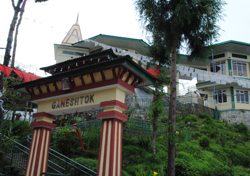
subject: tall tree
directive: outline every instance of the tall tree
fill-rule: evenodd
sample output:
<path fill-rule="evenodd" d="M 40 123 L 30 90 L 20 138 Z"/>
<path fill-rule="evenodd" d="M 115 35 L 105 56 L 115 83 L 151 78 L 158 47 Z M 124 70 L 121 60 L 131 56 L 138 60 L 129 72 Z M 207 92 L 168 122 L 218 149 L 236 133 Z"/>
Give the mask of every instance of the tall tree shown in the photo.
<path fill-rule="evenodd" d="M 153 130 L 152 135 L 152 142 L 151 149 L 153 157 L 155 156 L 156 152 L 156 148 L 155 143 L 156 145 L 156 140 L 157 120 L 163 116 L 164 108 L 164 104 L 163 106 L 165 93 L 164 93 L 163 89 L 166 84 L 168 84 L 169 80 L 165 71 L 163 67 L 163 65 L 169 64 L 169 54 L 166 49 L 164 43 L 164 38 L 161 37 L 160 33 L 156 32 L 154 32 L 152 38 L 153 40 L 149 48 L 149 55 L 153 57 L 155 62 L 158 63 L 158 68 L 161 72 L 155 77 L 158 79 L 155 84 L 154 87 L 155 88 L 153 92 L 154 97 L 153 102 L 151 109 L 151 113 Z"/>
<path fill-rule="evenodd" d="M 15 28 L 15 27 L 17 23 L 18 15 L 21 10 L 24 9 L 25 4 L 27 0 L 18 0 L 16 6 L 15 4 L 15 0 L 11 0 L 12 6 L 14 10 L 14 15 L 10 25 L 7 41 L 6 46 L 4 58 L 3 65 L 8 66 L 9 66 L 11 55 L 10 56 L 12 45 L 13 39 L 13 35 Z M 3 87 L 4 79 L 4 75 L 2 72 L 0 79 L 0 91 L 2 91 Z M 43 2 L 48 0 L 35 0 L 35 2 Z M 22 17 L 21 15 L 20 17 Z M 18 26 L 19 28 L 19 25 Z M 18 28 L 17 29 L 18 31 Z"/>
<path fill-rule="evenodd" d="M 20 12 L 22 8 L 21 6 L 23 3 L 24 5 L 23 0 L 18 0 L 16 6 L 14 0 L 11 0 L 13 9 L 14 9 L 14 14 L 10 27 L 8 35 L 6 47 L 5 52 L 3 65 L 8 66 L 10 61 L 11 55 L 10 56 L 12 45 L 11 47 L 13 40 L 13 35 L 17 21 L 19 12 Z M 0 82 L 0 88 L 1 92 L 3 89 L 4 79 L 4 75 L 2 72 Z M 24 0 L 25 3 L 27 1 L 25 0 Z"/>
<path fill-rule="evenodd" d="M 135 4 L 140 16 L 140 18 L 145 25 L 147 31 L 152 33 L 159 32 L 165 43 L 166 49 L 170 54 L 171 67 L 170 76 L 170 87 L 171 91 L 170 95 L 169 118 L 169 132 L 170 136 L 168 140 L 168 163 L 167 176 L 175 176 L 175 143 L 174 139 L 176 122 L 176 72 L 177 55 L 182 45 L 185 44 L 190 55 L 188 59 L 190 60 L 195 59 L 200 59 L 205 58 L 210 50 L 210 47 L 215 40 L 220 35 L 218 34 L 219 28 L 217 24 L 218 20 L 222 18 L 222 6 L 225 4 L 223 0 L 136 0 Z"/>
<path fill-rule="evenodd" d="M 19 17 L 18 22 L 16 26 L 14 41 L 12 56 L 11 63 L 11 67 L 14 67 L 15 65 L 15 58 L 17 43 L 17 37 L 20 24 L 21 24 L 22 18 L 23 15 L 26 2 L 26 0 L 23 2 L 23 3 Z"/>

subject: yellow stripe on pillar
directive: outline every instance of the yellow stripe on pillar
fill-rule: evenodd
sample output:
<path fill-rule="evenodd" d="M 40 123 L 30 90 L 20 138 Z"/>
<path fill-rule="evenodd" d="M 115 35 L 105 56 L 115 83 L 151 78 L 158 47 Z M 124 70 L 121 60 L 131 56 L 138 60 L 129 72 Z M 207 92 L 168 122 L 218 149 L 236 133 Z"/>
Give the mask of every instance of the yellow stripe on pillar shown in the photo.
<path fill-rule="evenodd" d="M 34 130 L 33 133 L 32 141 L 31 146 L 30 155 L 28 161 L 28 162 L 26 170 L 26 176 L 29 176 L 30 171 L 31 167 L 31 161 L 33 157 L 34 146 L 37 136 L 37 130 Z"/>
<path fill-rule="evenodd" d="M 102 133 L 103 137 L 102 142 L 101 147 L 102 145 L 101 151 L 100 166 L 99 165 L 100 168 L 99 175 L 101 175 L 103 171 L 104 156 L 104 151 L 106 140 L 106 133 L 107 125 L 107 121 L 102 122 L 104 123 L 103 127 L 102 131 L 103 129 L 103 135 Z"/>
<path fill-rule="evenodd" d="M 110 150 L 111 136 L 111 132 L 112 122 L 113 121 L 109 120 L 108 125 L 108 136 L 107 141 L 106 156 L 106 162 L 105 175 L 108 176 L 109 176 L 109 164 L 108 164 L 110 160 Z"/>
<path fill-rule="evenodd" d="M 115 133 L 114 146 L 114 150 L 113 165 L 113 176 L 117 175 L 115 174 L 116 172 L 116 164 L 117 166 L 116 158 L 117 154 L 116 156 L 117 150 L 117 146 L 118 148 L 117 141 L 117 121 L 115 121 Z"/>
<path fill-rule="evenodd" d="M 44 128 L 43 133 L 42 141 L 41 144 L 42 142 L 41 146 L 40 153 L 39 159 L 40 157 L 39 161 L 38 166 L 38 172 L 36 173 L 40 174 L 41 170 L 42 161 L 42 157 L 44 154 L 44 143 L 46 130 Z"/>
<path fill-rule="evenodd" d="M 34 155 L 33 160 L 34 158 L 33 162 L 34 161 L 31 166 L 31 176 L 34 176 L 34 170 L 36 162 L 35 161 L 37 153 L 38 143 L 40 136 L 40 129 L 38 129 L 36 141 L 34 148 L 35 150 L 34 151 Z"/>
<path fill-rule="evenodd" d="M 121 148 L 122 140 L 121 142 L 122 135 L 121 130 L 122 126 L 121 125 L 121 121 L 119 124 L 119 133 L 118 138 L 119 136 L 118 143 L 118 162 L 117 160 L 118 164 L 118 176 L 120 176 L 121 170 L 120 171 L 121 165 L 121 161 L 120 163 L 121 158 L 120 154 L 121 156 Z"/>

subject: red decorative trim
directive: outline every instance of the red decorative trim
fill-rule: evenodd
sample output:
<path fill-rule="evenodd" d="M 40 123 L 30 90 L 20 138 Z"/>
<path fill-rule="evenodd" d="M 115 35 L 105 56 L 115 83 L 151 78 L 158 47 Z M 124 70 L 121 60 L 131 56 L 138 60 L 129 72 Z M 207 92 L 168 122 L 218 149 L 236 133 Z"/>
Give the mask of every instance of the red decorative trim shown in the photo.
<path fill-rule="evenodd" d="M 47 93 L 50 93 L 51 92 L 48 84 L 46 86 L 45 84 L 47 91 Z"/>
<path fill-rule="evenodd" d="M 121 80 L 122 79 L 127 70 L 126 68 L 123 68 L 123 70 L 120 76 Z"/>
<path fill-rule="evenodd" d="M 54 87 L 56 91 L 60 91 L 59 90 L 57 86 L 57 82 L 52 83 L 54 84 Z"/>
<path fill-rule="evenodd" d="M 123 122 L 119 121 L 117 123 L 117 146 L 115 147 L 117 147 L 116 151 L 117 149 L 116 154 L 116 173 L 114 174 L 118 175 L 118 167 L 119 163 L 118 165 L 119 161 L 118 159 L 119 157 L 119 152 L 118 154 L 119 149 L 118 151 L 119 144 L 119 140 L 121 137 L 119 134 L 119 129 L 120 131 L 119 124 Z M 122 166 L 122 163 L 120 163 L 120 166 Z M 121 167 L 120 169 L 122 169 Z"/>
<path fill-rule="evenodd" d="M 132 87 L 135 83 L 137 79 L 138 78 L 134 76 L 134 78 L 131 84 L 130 84 Z"/>
<path fill-rule="evenodd" d="M 81 76 L 82 85 L 86 85 L 86 84 L 82 75 Z"/>
<path fill-rule="evenodd" d="M 106 107 L 113 106 L 117 106 L 125 110 L 127 110 L 127 105 L 117 100 L 112 100 L 110 101 L 101 102 L 100 104 L 100 107 Z"/>
<path fill-rule="evenodd" d="M 116 143 L 115 138 L 115 122 L 118 120 L 114 119 L 112 120 L 111 129 L 111 133 L 110 148 L 110 152 L 109 167 L 109 176 L 114 176 L 113 173 L 113 168 L 114 170 L 113 166 L 114 162 L 117 162 L 115 161 L 114 160 L 114 151 L 116 150 L 114 150 L 116 146 L 115 145 L 115 141 Z"/>
<path fill-rule="evenodd" d="M 40 158 L 41 149 L 42 143 L 43 142 L 45 141 L 42 141 L 43 137 L 43 131 L 46 129 L 42 128 L 40 129 L 40 133 L 38 137 L 38 144 L 36 158 L 33 159 L 35 159 L 35 163 L 33 164 L 35 164 L 34 169 L 34 175 L 41 175 L 41 173 L 37 173 L 38 171 L 38 166 Z"/>
<path fill-rule="evenodd" d="M 109 136 L 108 137 L 108 132 L 110 127 L 109 124 L 109 120 L 107 120 L 107 125 L 106 132 L 105 136 L 106 134 L 106 140 L 103 142 L 105 142 L 104 145 L 104 154 L 103 167 L 103 171 L 102 175 L 105 175 L 103 173 L 107 172 L 106 171 L 106 166 L 108 163 L 106 161 L 107 154 L 107 150 L 111 150 L 107 147 L 108 143 L 108 140 L 107 140 Z"/>
<path fill-rule="evenodd" d="M 128 120 L 128 116 L 120 112 L 116 111 L 108 111 L 104 112 L 100 112 L 98 113 L 97 118 L 103 119 L 107 119 L 114 118 L 118 119 L 122 121 L 126 121 Z"/>
<path fill-rule="evenodd" d="M 104 74 L 104 70 L 99 71 L 101 72 L 102 80 L 102 81 L 106 81 L 106 78 Z"/>
<path fill-rule="evenodd" d="M 117 78 L 115 70 L 115 68 L 111 68 L 112 74 L 113 74 L 113 78 Z"/>
<path fill-rule="evenodd" d="M 35 129 L 36 131 L 36 136 L 33 142 L 34 142 L 33 148 L 34 146 L 31 160 L 30 169 L 29 167 L 30 171 L 31 172 L 29 172 L 31 176 L 31 174 L 32 168 L 36 166 L 34 166 L 35 160 L 35 150 L 38 140 L 37 142 L 37 138 L 39 138 L 39 134 L 38 133 L 39 129 Z M 33 131 L 34 133 L 34 130 Z M 32 145 L 31 146 L 32 148 Z"/>
<path fill-rule="evenodd" d="M 137 85 L 138 85 L 144 80 L 140 79 L 139 80 L 139 81 L 133 85 L 133 87 L 137 87 Z"/>
<path fill-rule="evenodd" d="M 55 120 L 56 118 L 56 116 L 45 112 L 38 112 L 40 113 L 35 113 L 33 114 L 33 118 L 44 117 L 45 117 Z"/>
<path fill-rule="evenodd" d="M 118 161 L 120 164 L 120 168 L 121 166 L 119 175 L 122 175 L 122 146 L 123 132 L 123 126 L 122 122 L 118 122 L 121 123 L 121 135 L 119 136 L 121 139 L 120 152 L 119 156 L 120 154 L 120 161 Z"/>
<path fill-rule="evenodd" d="M 25 175 L 26 176 L 28 171 L 31 169 L 27 167 L 29 167 L 29 161 L 33 162 L 32 161 L 31 154 L 32 156 L 31 149 L 30 147 L 29 154 L 29 156 L 27 161 Z M 33 130 L 32 138 L 30 146 L 31 147 L 32 147 L 32 145 L 36 140 L 35 141 L 36 136 L 34 134 L 35 130 L 38 130 L 36 129 Z"/>
<path fill-rule="evenodd" d="M 118 75 L 116 76 L 120 77 L 122 67 L 120 65 L 118 68 Z"/>
<path fill-rule="evenodd" d="M 125 81 L 127 84 L 128 82 L 132 76 L 132 73 L 130 71 Z"/>
<path fill-rule="evenodd" d="M 62 95 L 66 95 L 64 94 L 71 93 L 86 90 L 101 87 L 115 84 L 119 84 L 130 91 L 134 93 L 134 87 L 123 81 L 119 78 L 115 78 L 117 79 L 106 80 L 108 81 L 103 81 L 92 84 L 84 85 L 77 87 L 72 88 L 71 90 L 65 91 L 62 90 L 45 94 L 38 95 L 34 96 L 31 96 L 30 101 L 36 100 L 44 98 L 52 97 Z"/>
<path fill-rule="evenodd" d="M 52 129 L 56 129 L 56 124 L 51 123 L 44 121 L 35 121 L 37 122 L 32 122 L 31 125 L 31 127 L 35 128 L 42 127 Z"/>
<path fill-rule="evenodd" d="M 119 84 L 130 91 L 134 93 L 135 93 L 135 91 L 134 88 L 136 88 L 132 86 L 125 82 L 121 79 L 118 79 L 118 84 Z"/>
<path fill-rule="evenodd" d="M 92 72 L 90 75 L 92 83 L 92 84 L 96 83 Z"/>
<path fill-rule="evenodd" d="M 46 142 L 47 138 L 46 137 L 47 137 L 47 133 L 49 133 L 50 129 L 46 129 L 45 127 L 44 131 L 45 130 L 45 138 L 43 139 L 46 139 L 42 142 L 44 142 L 43 150 L 42 148 L 43 152 L 42 160 L 41 167 L 41 173 L 43 171 L 45 156 L 46 158 L 47 153 L 45 153 L 47 147 L 49 151 L 49 146 L 46 146 Z M 49 139 L 50 137 L 52 135 L 49 135 Z"/>
<path fill-rule="evenodd" d="M 43 94 L 41 89 L 40 85 L 36 87 L 38 87 L 39 94 Z"/>
<path fill-rule="evenodd" d="M 104 126 L 104 121 L 102 121 L 102 127 L 101 136 L 99 150 L 98 165 L 97 175 L 99 176 L 100 175 L 99 171 L 100 173 L 100 166 L 102 151 L 101 153 L 102 149 L 102 144 L 104 141 L 103 140 L 104 134 L 103 136 Z"/>
<path fill-rule="evenodd" d="M 49 156 L 50 140 L 51 140 L 51 131 L 49 128 L 47 131 L 49 134 L 48 145 L 46 147 L 48 148 L 47 153 L 46 152 L 44 156 L 47 156 L 46 165 L 45 169 L 45 173 L 47 173 L 47 169 Z M 44 160 L 43 159 L 43 161 L 44 161 Z"/>

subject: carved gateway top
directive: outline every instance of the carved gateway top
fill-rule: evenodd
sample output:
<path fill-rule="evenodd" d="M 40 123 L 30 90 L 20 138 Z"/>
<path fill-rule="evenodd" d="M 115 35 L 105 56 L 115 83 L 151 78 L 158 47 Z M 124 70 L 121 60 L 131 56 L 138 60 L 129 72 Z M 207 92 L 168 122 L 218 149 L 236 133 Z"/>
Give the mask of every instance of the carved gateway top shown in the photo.
<path fill-rule="evenodd" d="M 31 94 L 31 101 L 35 103 L 47 100 L 58 98 L 68 97 L 74 95 L 103 90 L 113 88 L 118 88 L 127 93 L 134 93 L 134 88 L 136 87 L 152 85 L 156 81 L 155 77 L 150 74 L 131 59 L 128 55 L 120 57 L 114 54 L 112 50 L 105 50 L 105 51 L 82 57 L 57 64 L 50 66 L 42 68 L 41 69 L 51 73 L 53 75 L 41 79 L 25 83 L 15 86 L 17 90 Z"/>

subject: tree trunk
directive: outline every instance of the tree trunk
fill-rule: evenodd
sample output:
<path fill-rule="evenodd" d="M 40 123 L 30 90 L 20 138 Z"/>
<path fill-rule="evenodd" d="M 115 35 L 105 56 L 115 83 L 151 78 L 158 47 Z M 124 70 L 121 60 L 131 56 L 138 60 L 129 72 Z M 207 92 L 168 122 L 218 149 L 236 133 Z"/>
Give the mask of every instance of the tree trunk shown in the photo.
<path fill-rule="evenodd" d="M 19 18 L 16 28 L 15 33 L 15 37 L 13 46 L 12 59 L 11 63 L 11 67 L 14 67 L 15 63 L 15 55 L 16 51 L 17 39 L 18 32 L 20 24 L 21 24 L 22 18 L 23 15 L 26 2 L 26 0 L 25 0 L 22 6 L 22 7 Z"/>
<path fill-rule="evenodd" d="M 8 66 L 10 61 L 11 56 L 10 55 L 12 42 L 13 40 L 13 35 L 17 21 L 18 17 L 18 13 L 20 12 L 20 8 L 19 7 L 23 0 L 19 0 L 18 3 L 18 4 L 14 9 L 14 14 L 10 27 L 8 36 L 7 41 L 5 52 L 4 60 L 3 65 Z M 0 86 L 0 90 L 2 93 L 4 81 L 4 75 L 5 74 L 1 73 Z"/>
<path fill-rule="evenodd" d="M 23 12 L 23 10 L 20 14 L 19 20 L 16 27 L 15 36 L 13 47 L 12 57 L 11 66 L 12 67 L 14 67 L 15 61 L 15 55 L 16 51 L 17 39 L 18 31 L 22 18 Z"/>
<path fill-rule="evenodd" d="M 29 104 L 28 100 L 26 103 L 25 110 L 24 121 L 26 121 L 27 114 L 28 106 L 28 102 Z"/>
<path fill-rule="evenodd" d="M 153 120 L 152 125 L 153 125 L 152 140 L 152 146 L 151 146 L 153 158 L 155 156 L 156 150 L 155 152 L 156 137 L 156 120 L 158 116 L 158 114 L 156 114 L 156 112 L 155 107 L 156 109 L 155 105 L 152 110 L 153 110 L 152 116 Z M 154 93 L 153 102 L 154 103 L 156 99 L 157 101 L 158 96 L 157 95 L 158 87 L 156 86 L 158 86 L 156 82 Z"/>
<path fill-rule="evenodd" d="M 12 119 L 11 118 L 12 124 L 12 129 L 14 126 L 15 118 L 15 114 L 16 112 L 17 111 L 13 110 Z"/>
<path fill-rule="evenodd" d="M 175 135 L 176 117 L 176 70 L 177 50 L 177 44 L 176 40 L 173 40 L 172 46 L 171 49 L 171 71 L 170 78 L 171 76 L 170 85 L 171 92 L 170 96 L 169 113 L 168 125 L 169 130 L 168 149 L 168 161 L 167 176 L 175 176 L 175 143 L 174 139 Z"/>

